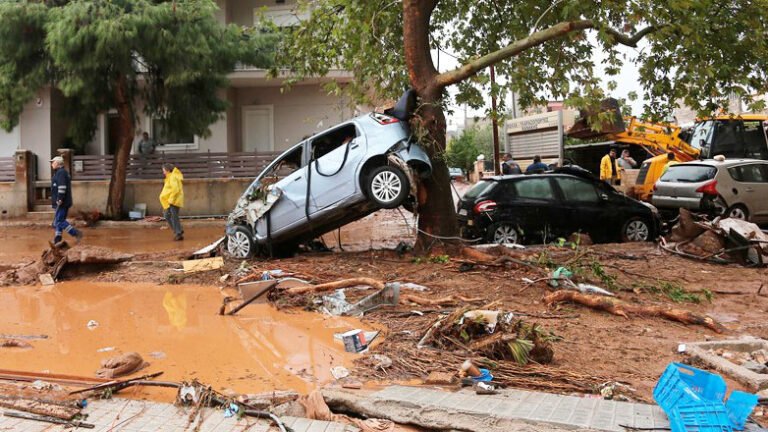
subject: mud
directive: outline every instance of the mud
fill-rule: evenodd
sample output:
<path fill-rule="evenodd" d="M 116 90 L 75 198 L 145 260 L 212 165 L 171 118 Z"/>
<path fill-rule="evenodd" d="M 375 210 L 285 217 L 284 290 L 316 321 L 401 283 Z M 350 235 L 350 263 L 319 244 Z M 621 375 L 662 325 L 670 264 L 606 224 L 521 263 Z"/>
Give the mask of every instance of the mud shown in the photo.
<path fill-rule="evenodd" d="M 83 243 L 87 245 L 105 247 L 125 253 L 160 252 L 179 250 L 194 250 L 207 245 L 224 234 L 224 222 L 220 221 L 207 226 L 186 227 L 183 241 L 173 241 L 173 236 L 166 226 L 146 227 L 137 223 L 137 228 L 105 228 L 101 227 L 91 228 L 83 228 L 84 236 Z M 39 258 L 41 252 L 48 247 L 48 243 L 53 237 L 52 229 L 41 227 L 0 227 L 0 265 L 8 263 L 15 263 Z M 73 239 L 65 235 L 65 240 L 70 241 Z"/>
<path fill-rule="evenodd" d="M 215 288 L 189 285 L 161 286 L 146 284 L 97 284 L 85 282 L 66 282 L 50 287 L 21 287 L 0 289 L 0 334 L 47 334 L 49 339 L 29 341 L 33 349 L 6 349 L 2 351 L 1 368 L 21 371 L 58 373 L 93 377 L 102 360 L 127 352 L 136 351 L 151 365 L 140 374 L 164 371 L 161 380 L 174 381 L 197 379 L 222 392 L 254 393 L 264 391 L 292 389 L 304 393 L 332 380 L 330 368 L 338 365 L 351 367 L 354 354 L 344 353 L 343 344 L 333 339 L 333 334 L 355 328 L 372 328 L 353 319 L 324 317 L 317 314 L 301 312 L 282 313 L 264 304 L 255 304 L 243 309 L 235 318 L 216 315 L 222 296 Z"/>

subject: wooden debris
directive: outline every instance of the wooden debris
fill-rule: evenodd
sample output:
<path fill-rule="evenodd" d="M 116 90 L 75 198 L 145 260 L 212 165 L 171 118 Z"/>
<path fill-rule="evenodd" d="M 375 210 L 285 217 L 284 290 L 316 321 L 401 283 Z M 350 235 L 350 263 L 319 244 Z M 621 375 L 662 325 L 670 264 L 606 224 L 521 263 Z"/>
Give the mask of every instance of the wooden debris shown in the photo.
<path fill-rule="evenodd" d="M 27 342 L 22 340 L 12 339 L 7 339 L 0 342 L 0 348 L 13 348 L 30 349 L 34 347 Z"/>
<path fill-rule="evenodd" d="M 55 283 L 53 276 L 49 273 L 39 274 L 39 279 L 41 283 L 43 286 L 47 286 L 54 285 Z"/>
<path fill-rule="evenodd" d="M 295 295 L 313 293 L 311 294 L 361 285 L 369 286 L 375 289 L 380 290 L 384 288 L 385 284 L 381 281 L 369 278 L 353 278 L 317 285 L 299 286 L 287 289 L 286 292 L 291 295 Z"/>
<path fill-rule="evenodd" d="M 207 258 L 195 260 L 187 260 L 182 262 L 184 273 L 193 273 L 214 270 L 221 269 L 224 265 L 224 261 L 222 257 L 216 257 L 212 258 Z"/>
<path fill-rule="evenodd" d="M 428 376 L 425 381 L 426 384 L 435 385 L 450 385 L 455 384 L 457 380 L 456 373 L 447 372 L 433 371 Z"/>
<path fill-rule="evenodd" d="M 80 413 L 80 409 L 73 406 L 66 406 L 53 403 L 44 402 L 39 400 L 28 398 L 0 395 L 0 407 L 33 413 L 36 414 L 54 417 L 59 419 L 70 420 Z"/>
<path fill-rule="evenodd" d="M 452 305 L 457 303 L 460 301 L 466 303 L 471 303 L 485 300 L 482 298 L 471 298 L 460 296 L 455 296 L 453 295 L 436 299 L 430 299 L 410 294 L 400 294 L 401 301 L 414 303 L 423 306 L 435 306 Z"/>
<path fill-rule="evenodd" d="M 702 325 L 718 333 L 722 333 L 727 328 L 707 315 L 700 315 L 690 311 L 659 306 L 645 306 L 631 305 L 614 298 L 585 294 L 578 292 L 561 290 L 546 296 L 543 301 L 549 305 L 569 301 L 626 318 L 629 318 L 629 314 L 651 317 L 659 316 L 668 320 L 680 322 L 686 324 Z"/>

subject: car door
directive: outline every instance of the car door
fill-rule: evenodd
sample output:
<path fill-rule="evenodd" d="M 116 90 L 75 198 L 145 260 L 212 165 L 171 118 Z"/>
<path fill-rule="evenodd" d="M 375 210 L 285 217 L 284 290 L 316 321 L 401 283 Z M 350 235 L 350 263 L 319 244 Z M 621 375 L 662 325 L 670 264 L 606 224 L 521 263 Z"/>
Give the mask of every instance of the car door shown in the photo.
<path fill-rule="evenodd" d="M 353 122 L 334 129 L 311 140 L 310 144 L 312 159 L 310 163 L 310 188 L 313 201 L 310 206 L 310 215 L 330 209 L 333 205 L 348 199 L 360 192 L 360 183 L 356 177 L 356 173 L 366 151 L 366 138 Z"/>
<path fill-rule="evenodd" d="M 557 176 L 555 180 L 562 198 L 559 219 L 569 235 L 574 232 L 585 232 L 593 236 L 607 221 L 605 215 L 606 209 L 604 203 L 594 185 L 583 179 L 567 176 Z"/>
<path fill-rule="evenodd" d="M 529 239 L 534 235 L 541 237 L 544 241 L 551 240 L 556 236 L 552 231 L 557 218 L 557 209 L 558 201 L 552 184 L 548 176 L 532 176 L 515 181 L 515 197 L 512 207 L 509 211 L 513 220 L 523 232 L 523 236 Z"/>
<path fill-rule="evenodd" d="M 729 169 L 729 172 L 734 181 L 735 187 L 733 192 L 735 192 L 730 205 L 737 203 L 742 203 L 746 205 L 751 215 L 752 221 L 762 221 L 768 219 L 768 164 L 760 162 L 755 162 L 737 166 Z"/>

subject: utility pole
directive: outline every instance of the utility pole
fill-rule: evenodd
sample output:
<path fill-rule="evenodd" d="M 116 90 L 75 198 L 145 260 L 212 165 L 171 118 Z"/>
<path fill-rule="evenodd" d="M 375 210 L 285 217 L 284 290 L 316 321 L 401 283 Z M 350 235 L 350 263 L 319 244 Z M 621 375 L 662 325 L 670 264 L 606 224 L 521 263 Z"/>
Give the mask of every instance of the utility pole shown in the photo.
<path fill-rule="evenodd" d="M 490 67 L 490 73 L 492 96 L 491 94 L 492 114 L 493 142 L 493 150 L 494 154 L 493 158 L 494 164 L 494 171 L 495 175 L 501 175 L 499 139 L 498 133 L 497 108 L 496 97 L 493 89 L 495 86 L 495 69 L 492 64 Z"/>

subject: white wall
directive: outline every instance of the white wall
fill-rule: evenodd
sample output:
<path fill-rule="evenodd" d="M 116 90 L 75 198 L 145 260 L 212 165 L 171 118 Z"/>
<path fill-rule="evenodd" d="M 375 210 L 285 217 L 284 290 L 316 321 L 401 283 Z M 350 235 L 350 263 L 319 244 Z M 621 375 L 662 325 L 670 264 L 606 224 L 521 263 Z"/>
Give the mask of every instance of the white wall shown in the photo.
<path fill-rule="evenodd" d="M 4 129 L 0 128 L 0 157 L 10 157 L 14 155 L 16 150 L 20 147 L 20 127 L 16 126 L 11 132 L 6 132 Z"/>

